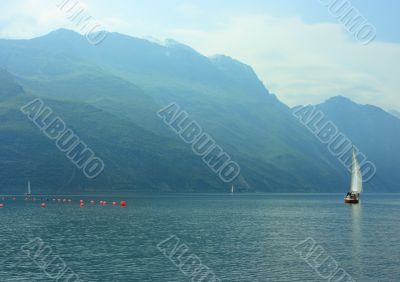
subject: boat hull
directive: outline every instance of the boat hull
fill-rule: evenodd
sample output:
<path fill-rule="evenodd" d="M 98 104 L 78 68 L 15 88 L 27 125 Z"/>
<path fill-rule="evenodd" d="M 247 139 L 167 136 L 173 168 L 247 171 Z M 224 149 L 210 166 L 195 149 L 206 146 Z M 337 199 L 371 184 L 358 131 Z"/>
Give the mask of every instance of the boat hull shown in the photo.
<path fill-rule="evenodd" d="M 358 204 L 359 202 L 359 200 L 357 199 L 346 199 L 345 197 L 344 202 L 347 204 Z"/>

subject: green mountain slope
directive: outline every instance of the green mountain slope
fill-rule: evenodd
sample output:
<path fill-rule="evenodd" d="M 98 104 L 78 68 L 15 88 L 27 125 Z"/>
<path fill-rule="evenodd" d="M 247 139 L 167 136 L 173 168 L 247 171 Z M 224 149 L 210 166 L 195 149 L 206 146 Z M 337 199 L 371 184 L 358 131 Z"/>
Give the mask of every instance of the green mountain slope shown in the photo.
<path fill-rule="evenodd" d="M 20 107 L 33 100 L 33 96 L 25 94 L 17 84 L 13 83 L 9 74 L 3 72 L 0 76 L 0 81 L 8 83 L 2 83 L 0 89 L 0 192 L 22 192 L 29 178 L 34 184 L 36 192 L 45 191 L 54 193 L 83 191 L 100 192 L 118 190 L 143 191 L 190 191 L 194 192 L 219 191 L 228 187 L 222 182 L 183 144 L 174 140 L 158 136 L 130 122 L 98 109 L 92 106 L 78 102 L 70 102 L 48 99 L 43 99 L 46 105 L 50 106 L 66 123 L 105 163 L 105 170 L 95 179 L 89 179 L 56 147 L 55 142 L 46 137 L 21 111 Z M 18 89 L 14 93 L 8 89 Z"/>

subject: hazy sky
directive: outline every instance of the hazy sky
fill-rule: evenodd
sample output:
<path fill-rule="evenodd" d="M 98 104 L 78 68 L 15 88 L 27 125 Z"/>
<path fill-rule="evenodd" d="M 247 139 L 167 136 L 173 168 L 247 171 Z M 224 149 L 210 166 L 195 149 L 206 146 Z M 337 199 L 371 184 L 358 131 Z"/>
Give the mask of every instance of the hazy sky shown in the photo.
<path fill-rule="evenodd" d="M 379 1 L 355 0 L 348 1 L 376 28 L 377 36 L 369 45 L 361 45 L 331 13 L 322 3 L 331 0 L 256 0 L 252 1 L 224 0 L 219 1 L 203 0 L 196 1 L 174 0 L 96 0 L 82 0 L 88 13 L 99 21 L 110 31 L 116 31 L 138 37 L 151 37 L 159 39 L 172 38 L 189 45 L 206 55 L 225 54 L 251 65 L 270 91 L 274 93 L 284 102 L 291 106 L 308 103 L 318 103 L 332 96 L 339 95 L 347 96 L 357 102 L 375 104 L 388 109 L 400 109 L 398 78 L 400 73 L 400 18 L 398 14 L 400 10 L 400 1 L 392 0 Z M 0 38 L 31 38 L 61 27 L 78 30 L 56 6 L 62 0 L 1 0 L 0 5 Z"/>

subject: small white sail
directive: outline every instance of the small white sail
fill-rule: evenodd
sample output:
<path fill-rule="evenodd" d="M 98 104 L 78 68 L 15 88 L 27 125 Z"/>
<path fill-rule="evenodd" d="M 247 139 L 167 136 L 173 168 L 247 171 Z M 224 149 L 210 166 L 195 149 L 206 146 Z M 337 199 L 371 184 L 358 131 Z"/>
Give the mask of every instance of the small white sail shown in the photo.
<path fill-rule="evenodd" d="M 362 191 L 362 176 L 359 163 L 356 157 L 355 152 L 353 147 L 352 158 L 352 168 L 351 181 L 351 185 L 350 192 L 357 193 L 361 193 Z"/>
<path fill-rule="evenodd" d="M 231 188 L 231 193 L 234 193 L 234 189 L 233 184 Z"/>
<path fill-rule="evenodd" d="M 28 190 L 27 195 L 31 195 L 31 190 L 30 181 L 28 181 Z"/>

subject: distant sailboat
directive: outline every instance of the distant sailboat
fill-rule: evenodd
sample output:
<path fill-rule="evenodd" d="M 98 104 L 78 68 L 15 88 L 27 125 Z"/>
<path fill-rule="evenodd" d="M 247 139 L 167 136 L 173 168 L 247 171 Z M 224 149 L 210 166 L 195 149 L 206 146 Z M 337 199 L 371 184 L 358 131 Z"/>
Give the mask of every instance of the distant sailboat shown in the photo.
<path fill-rule="evenodd" d="M 234 186 L 232 184 L 231 188 L 231 192 L 233 195 L 234 191 Z"/>
<path fill-rule="evenodd" d="M 347 194 L 344 199 L 345 203 L 359 203 L 359 198 L 360 194 L 362 191 L 362 181 L 363 183 L 362 176 L 360 166 L 355 153 L 354 147 L 353 146 L 352 157 L 352 162 L 351 181 L 350 190 Z"/>
<path fill-rule="evenodd" d="M 31 188 L 30 181 L 28 181 L 27 193 L 25 194 L 29 199 L 31 196 Z"/>

